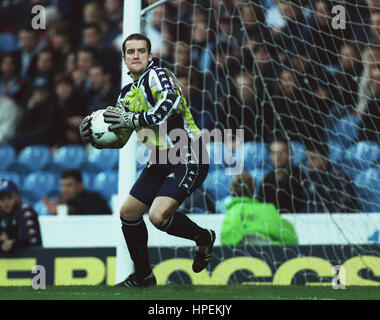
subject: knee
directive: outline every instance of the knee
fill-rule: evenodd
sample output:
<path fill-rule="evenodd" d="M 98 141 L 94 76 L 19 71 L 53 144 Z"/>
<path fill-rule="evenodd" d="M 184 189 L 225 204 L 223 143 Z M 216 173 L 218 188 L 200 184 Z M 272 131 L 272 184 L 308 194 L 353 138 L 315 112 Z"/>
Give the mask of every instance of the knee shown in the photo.
<path fill-rule="evenodd" d="M 138 219 L 141 215 L 138 214 L 131 206 L 127 205 L 123 205 L 120 209 L 119 214 L 120 212 L 120 217 L 127 220 L 134 220 Z"/>
<path fill-rule="evenodd" d="M 149 219 L 152 224 L 157 228 L 161 230 L 163 230 L 165 226 L 170 218 L 171 214 L 167 212 L 157 211 L 153 211 L 149 212 Z"/>

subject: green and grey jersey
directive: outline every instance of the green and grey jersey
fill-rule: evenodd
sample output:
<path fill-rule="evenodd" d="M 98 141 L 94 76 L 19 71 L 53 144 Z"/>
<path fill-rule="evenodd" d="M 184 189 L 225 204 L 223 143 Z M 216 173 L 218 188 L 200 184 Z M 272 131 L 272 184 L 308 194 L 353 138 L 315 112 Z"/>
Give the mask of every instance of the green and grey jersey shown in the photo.
<path fill-rule="evenodd" d="M 143 133 L 146 145 L 151 148 L 157 148 L 161 150 L 172 148 L 175 142 L 170 136 L 170 132 L 175 129 L 182 129 L 189 139 L 194 140 L 198 140 L 201 134 L 199 129 L 196 125 L 190 110 L 183 95 L 177 79 L 171 71 L 165 68 L 157 66 L 152 60 L 138 80 L 123 87 L 117 100 L 116 107 L 140 114 L 139 121 L 140 126 L 135 129 L 137 133 L 147 127 L 154 132 L 154 135 Z"/>

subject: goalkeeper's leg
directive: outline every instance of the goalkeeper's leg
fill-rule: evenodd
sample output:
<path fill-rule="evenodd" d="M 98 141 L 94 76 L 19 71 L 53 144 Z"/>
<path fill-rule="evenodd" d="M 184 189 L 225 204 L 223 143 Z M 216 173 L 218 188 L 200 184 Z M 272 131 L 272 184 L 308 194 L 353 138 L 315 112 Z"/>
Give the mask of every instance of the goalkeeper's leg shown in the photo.
<path fill-rule="evenodd" d="M 120 216 L 122 224 L 122 230 L 129 252 L 135 268 L 135 272 L 125 280 L 116 286 L 144 286 L 155 285 L 155 279 L 152 275 L 152 272 L 149 260 L 147 244 L 148 238 L 147 228 L 143 219 L 143 214 L 150 208 L 145 204 L 132 196 L 128 195 L 127 199 L 124 203 L 120 211 Z"/>

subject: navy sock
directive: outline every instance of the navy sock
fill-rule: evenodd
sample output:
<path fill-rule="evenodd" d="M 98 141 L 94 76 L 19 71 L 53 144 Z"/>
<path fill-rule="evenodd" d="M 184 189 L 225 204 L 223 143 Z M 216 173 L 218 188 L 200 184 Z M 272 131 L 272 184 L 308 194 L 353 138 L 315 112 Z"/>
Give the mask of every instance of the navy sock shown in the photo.
<path fill-rule="evenodd" d="M 149 260 L 147 244 L 148 240 L 148 234 L 146 226 L 144 221 L 142 218 L 135 221 L 131 221 L 121 218 L 122 224 L 122 229 L 125 240 L 130 253 L 131 258 L 134 263 L 136 276 L 139 278 L 143 278 L 147 276 L 152 272 Z"/>
<path fill-rule="evenodd" d="M 171 235 L 195 241 L 197 245 L 207 245 L 210 240 L 210 236 L 207 230 L 200 227 L 190 219 L 187 215 L 181 213 L 175 212 L 166 224 L 161 230 L 166 232 Z"/>

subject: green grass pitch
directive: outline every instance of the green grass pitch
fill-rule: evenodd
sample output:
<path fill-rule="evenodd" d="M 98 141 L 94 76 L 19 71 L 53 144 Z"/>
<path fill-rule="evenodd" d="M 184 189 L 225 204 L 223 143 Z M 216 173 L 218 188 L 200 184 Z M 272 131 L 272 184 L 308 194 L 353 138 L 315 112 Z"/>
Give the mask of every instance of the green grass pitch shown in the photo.
<path fill-rule="evenodd" d="M 380 287 L 347 287 L 344 289 L 334 289 L 328 286 L 323 287 L 317 286 L 262 286 L 240 285 L 216 286 L 174 285 L 169 285 L 150 288 L 116 288 L 109 286 L 49 286 L 45 289 L 34 289 L 31 287 L 0 287 L 0 300 L 380 300 Z"/>

